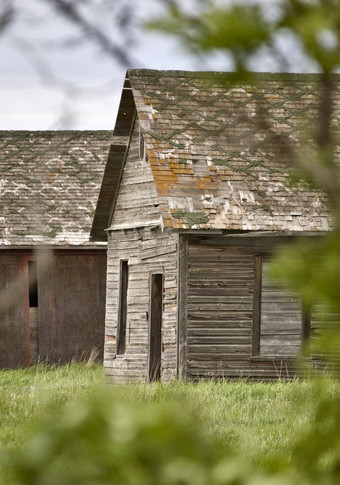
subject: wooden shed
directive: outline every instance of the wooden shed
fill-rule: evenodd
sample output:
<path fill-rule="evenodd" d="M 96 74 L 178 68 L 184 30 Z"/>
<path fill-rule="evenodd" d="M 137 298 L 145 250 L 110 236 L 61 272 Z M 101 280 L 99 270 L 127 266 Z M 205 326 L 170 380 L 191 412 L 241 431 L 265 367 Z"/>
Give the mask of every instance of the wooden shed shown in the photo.
<path fill-rule="evenodd" d="M 73 359 L 86 358 L 94 350 L 102 357 L 104 332 L 106 264 L 106 244 L 89 242 L 89 233 L 110 146 L 115 141 L 111 133 L 106 131 L 81 132 L 69 131 L 29 132 L 23 131 L 2 131 L 0 137 L 0 367 L 12 367 L 25 366 L 41 360 L 53 363 L 63 363 Z"/>
<path fill-rule="evenodd" d="M 93 238 L 105 240 L 104 228 L 108 236 L 107 293 L 104 363 L 106 375 L 118 382 L 142 380 L 185 378 L 248 377 L 256 379 L 273 379 L 292 375 L 292 360 L 310 331 L 311 321 L 303 313 L 301 304 L 296 295 L 289 294 L 270 279 L 270 257 L 276 244 L 291 241 L 295 236 L 308 237 L 322 234 L 330 228 L 330 216 L 325 195 L 302 184 L 290 184 L 290 174 L 283 163 L 284 155 L 275 142 L 283 133 L 296 143 L 302 140 L 302 126 L 317 123 L 318 76 L 314 75 L 288 75 L 257 74 L 249 84 L 235 84 L 228 74 L 168 71 L 130 70 L 127 74 L 115 129 L 115 134 L 130 136 L 126 152 L 108 162 L 91 234 Z M 266 122 L 258 123 L 258 113 L 266 113 Z"/>

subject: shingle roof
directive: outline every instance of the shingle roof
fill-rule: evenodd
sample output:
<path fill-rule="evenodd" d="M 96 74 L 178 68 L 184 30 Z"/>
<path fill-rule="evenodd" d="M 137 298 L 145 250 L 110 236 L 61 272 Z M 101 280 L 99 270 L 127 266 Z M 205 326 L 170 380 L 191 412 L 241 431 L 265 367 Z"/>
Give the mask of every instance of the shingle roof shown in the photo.
<path fill-rule="evenodd" d="M 128 74 L 137 111 L 144 135 L 149 161 L 152 169 L 162 215 L 165 227 L 178 228 L 290 231 L 323 231 L 330 228 L 330 216 L 325 197 L 321 192 L 302 185 L 289 184 L 290 174 L 283 162 L 284 154 L 276 147 L 273 136 L 268 139 L 266 128 L 255 121 L 255 114 L 266 114 L 274 131 L 286 134 L 296 145 L 300 143 L 302 136 L 301 126 L 307 122 L 312 127 L 317 121 L 317 103 L 319 84 L 317 75 L 284 75 L 258 74 L 251 83 L 232 83 L 232 77 L 224 73 L 205 73 L 174 71 L 129 70 Z M 336 81 L 336 105 L 335 120 L 340 120 L 340 82 Z"/>
<path fill-rule="evenodd" d="M 79 245 L 88 244 L 92 219 L 110 146 L 114 141 L 111 131 L 1 131 L 0 136 L 0 245 L 9 245 L 22 246 L 38 244 L 69 245 Z"/>

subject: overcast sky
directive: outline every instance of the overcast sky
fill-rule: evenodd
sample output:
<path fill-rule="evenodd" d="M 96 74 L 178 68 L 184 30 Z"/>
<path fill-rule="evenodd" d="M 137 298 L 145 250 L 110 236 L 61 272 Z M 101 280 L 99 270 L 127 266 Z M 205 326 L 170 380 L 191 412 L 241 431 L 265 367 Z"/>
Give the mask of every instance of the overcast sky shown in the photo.
<path fill-rule="evenodd" d="M 120 63 L 115 56 L 109 55 L 77 27 L 54 9 L 53 2 L 62 0 L 0 0 L 0 14 L 6 3 L 16 6 L 14 19 L 8 28 L 0 34 L 0 130 L 90 129 L 113 129 L 125 74 L 127 68 L 177 69 L 190 70 L 228 70 L 232 67 L 226 58 L 218 57 L 196 60 L 173 37 L 150 32 L 140 26 L 162 12 L 163 0 L 67 0 L 71 3 L 76 2 L 81 3 L 86 20 L 93 25 L 130 58 Z M 291 63 L 291 70 L 305 71 L 314 70 L 314 66 L 306 61 L 299 51 L 296 41 L 283 34 L 277 43 Z M 271 60 L 266 60 L 266 55 L 260 52 L 249 69 L 253 70 L 274 71 L 279 70 L 279 65 Z M 133 14 L 132 21 L 125 25 L 126 15 L 122 15 L 127 6 Z M 241 0 L 263 2 L 269 10 L 275 0 Z M 183 0 L 186 9 L 196 0 Z"/>
<path fill-rule="evenodd" d="M 112 27 L 113 23 L 98 14 L 98 24 L 113 40 L 123 46 L 134 34 L 136 42 L 128 51 L 132 59 L 128 65 L 117 61 L 103 52 L 97 45 L 89 41 L 73 42 L 79 33 L 74 25 L 61 16 L 56 14 L 47 0 L 12 0 L 19 6 L 14 21 L 0 38 L 0 129 L 5 130 L 88 129 L 113 129 L 126 68 L 183 69 L 195 70 L 204 67 L 187 54 L 175 40 L 167 36 L 148 32 L 144 29 L 136 28 L 124 39 L 120 30 Z M 138 18 L 149 18 L 161 3 L 154 0 L 132 0 L 128 3 L 138 10 Z M 105 0 L 92 0 L 96 3 L 105 3 Z"/>

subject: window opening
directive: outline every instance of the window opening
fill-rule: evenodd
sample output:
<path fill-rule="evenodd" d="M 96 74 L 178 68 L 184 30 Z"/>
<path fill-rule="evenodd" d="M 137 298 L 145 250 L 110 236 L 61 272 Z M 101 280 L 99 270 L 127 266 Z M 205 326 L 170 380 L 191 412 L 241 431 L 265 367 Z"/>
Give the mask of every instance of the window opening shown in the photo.
<path fill-rule="evenodd" d="M 139 132 L 139 156 L 141 160 L 144 160 L 145 158 L 145 144 L 143 135 L 141 129 Z"/>
<path fill-rule="evenodd" d="M 118 320 L 117 339 L 117 354 L 124 354 L 126 346 L 126 335 L 127 313 L 127 302 L 128 280 L 128 260 L 120 260 L 120 283 L 119 306 Z"/>

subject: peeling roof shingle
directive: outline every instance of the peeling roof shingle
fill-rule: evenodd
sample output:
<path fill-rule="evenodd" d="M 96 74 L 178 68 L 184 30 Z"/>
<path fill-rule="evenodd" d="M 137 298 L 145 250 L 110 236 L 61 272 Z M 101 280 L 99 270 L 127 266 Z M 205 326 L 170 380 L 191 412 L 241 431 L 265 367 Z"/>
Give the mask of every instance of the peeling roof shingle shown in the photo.
<path fill-rule="evenodd" d="M 291 175 L 284 163 L 284 155 L 274 141 L 275 137 L 268 137 L 267 126 L 258 120 L 269 120 L 272 132 L 284 134 L 297 146 L 303 141 L 305 125 L 311 129 L 317 123 L 319 84 L 317 75 L 284 75 L 258 74 L 253 82 L 234 84 L 228 74 L 168 71 L 130 70 L 128 73 L 154 179 L 165 227 L 179 228 L 288 231 L 324 231 L 329 229 L 331 220 L 326 198 L 321 191 L 311 189 L 304 184 L 290 184 Z M 340 83 L 336 82 L 334 119 L 338 122 L 340 118 Z"/>
<path fill-rule="evenodd" d="M 79 245 L 88 244 L 90 229 L 110 145 L 114 140 L 111 131 L 46 131 L 42 132 L 12 131 L 1 131 L 0 136 L 0 245 L 29 245 L 42 244 L 65 245 Z"/>

